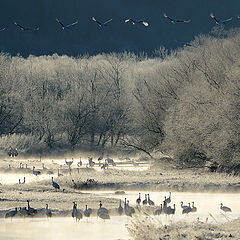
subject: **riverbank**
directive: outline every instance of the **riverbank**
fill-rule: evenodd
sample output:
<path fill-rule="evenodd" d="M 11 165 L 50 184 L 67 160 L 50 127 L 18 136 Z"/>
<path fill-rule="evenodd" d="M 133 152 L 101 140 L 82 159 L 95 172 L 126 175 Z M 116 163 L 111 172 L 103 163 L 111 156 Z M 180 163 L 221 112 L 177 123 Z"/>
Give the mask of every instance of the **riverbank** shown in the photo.
<path fill-rule="evenodd" d="M 106 197 L 100 199 L 96 199 L 94 194 L 84 192 L 89 191 L 111 191 L 111 192 L 132 190 L 133 191 L 186 192 L 232 193 L 240 193 L 240 177 L 230 176 L 223 173 L 210 173 L 199 169 L 195 171 L 187 170 L 166 169 L 161 171 L 160 169 L 154 170 L 135 171 L 119 170 L 112 168 L 100 171 L 92 169 L 79 168 L 81 170 L 74 169 L 70 174 L 66 169 L 62 174 L 63 176 L 57 177 L 56 170 L 51 170 L 54 172 L 54 179 L 60 186 L 60 190 L 52 188 L 51 178 L 53 175 L 46 175 L 46 180 L 38 180 L 41 176 L 34 176 L 34 182 L 28 183 L 28 177 L 30 173 L 26 174 L 26 184 L 6 184 L 0 185 L 0 209 L 6 209 L 14 207 L 19 204 L 25 206 L 26 200 L 30 199 L 35 207 L 41 207 L 42 202 L 47 202 L 61 209 L 69 209 L 69 204 L 78 199 L 89 204 L 94 208 L 97 208 L 99 200 L 107 202 L 110 208 L 114 208 L 118 204 L 118 200 Z M 8 177 L 11 171 L 7 174 L 1 175 Z M 93 182 L 86 181 L 93 178 Z"/>
<path fill-rule="evenodd" d="M 239 228 L 240 222 L 240 218 L 221 224 L 214 224 L 200 221 L 190 222 L 181 221 L 177 222 L 172 222 L 171 224 L 167 225 L 162 224 L 154 218 L 143 216 L 134 219 L 127 227 L 131 236 L 135 240 L 144 240 L 142 239 L 154 240 L 158 239 L 163 240 L 175 240 L 179 239 L 192 240 L 194 239 L 199 240 L 211 240 L 215 239 L 228 240 L 226 239 L 239 240 L 240 238 L 240 232 Z"/>

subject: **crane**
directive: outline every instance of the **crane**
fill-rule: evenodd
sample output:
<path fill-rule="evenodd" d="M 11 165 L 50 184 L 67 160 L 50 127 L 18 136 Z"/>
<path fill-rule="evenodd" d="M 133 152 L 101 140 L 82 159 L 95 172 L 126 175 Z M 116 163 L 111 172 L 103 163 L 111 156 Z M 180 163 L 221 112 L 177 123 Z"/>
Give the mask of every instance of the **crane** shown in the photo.
<path fill-rule="evenodd" d="M 17 208 L 15 208 L 15 210 L 8 211 L 5 215 L 5 218 L 9 218 L 10 216 L 12 222 L 12 218 L 16 215 L 18 211 L 17 212 Z"/>
<path fill-rule="evenodd" d="M 37 214 L 37 210 L 31 207 L 30 206 L 29 200 L 27 200 L 28 206 L 28 212 L 30 215 Z"/>
<path fill-rule="evenodd" d="M 23 31 L 27 31 L 30 30 L 32 29 L 30 27 L 27 27 L 20 24 L 16 22 L 13 23 Z M 36 27 L 32 28 L 33 29 L 31 30 L 37 31 L 39 30 L 39 27 Z"/>
<path fill-rule="evenodd" d="M 26 208 L 26 207 L 21 208 L 20 206 L 19 211 L 20 215 L 24 216 L 24 218 L 29 215 L 29 213 L 27 209 Z"/>
<path fill-rule="evenodd" d="M 210 16 L 215 22 L 217 25 L 223 24 L 232 20 L 232 17 L 224 20 L 221 20 L 217 19 L 213 13 L 211 13 Z"/>
<path fill-rule="evenodd" d="M 185 204 L 184 206 L 182 201 L 180 202 L 181 204 L 181 208 L 184 209 L 190 207 L 186 205 Z"/>
<path fill-rule="evenodd" d="M 139 204 L 141 204 L 141 193 L 139 193 L 139 197 L 136 199 L 136 203 Z"/>
<path fill-rule="evenodd" d="M 155 205 L 154 204 L 154 202 L 150 199 L 150 195 L 148 194 L 147 194 L 148 198 L 148 204 L 151 206 Z"/>
<path fill-rule="evenodd" d="M 131 22 L 133 25 L 138 24 L 142 24 L 147 27 L 148 26 L 149 26 L 148 22 L 147 22 L 143 20 L 135 20 L 131 18 L 128 19 L 127 20 L 126 18 L 125 23 Z"/>
<path fill-rule="evenodd" d="M 84 211 L 84 216 L 86 217 L 90 217 L 90 216 L 92 213 L 92 209 L 87 207 L 87 206 L 86 204 L 86 209 Z"/>
<path fill-rule="evenodd" d="M 147 196 L 147 194 L 145 194 L 145 198 L 142 203 L 144 204 L 142 205 L 147 205 L 148 201 Z"/>
<path fill-rule="evenodd" d="M 175 209 L 176 211 L 175 204 L 173 204 L 173 208 L 169 207 L 171 206 L 167 207 L 166 208 L 164 211 L 165 214 L 170 215 L 172 214 L 173 216 L 175 213 Z"/>
<path fill-rule="evenodd" d="M 127 203 L 127 201 L 125 197 L 124 208 L 124 209 L 126 216 L 132 217 L 132 211 L 130 207 Z"/>
<path fill-rule="evenodd" d="M 52 213 L 50 209 L 48 208 L 48 204 L 46 204 L 46 211 L 45 212 L 46 216 L 51 218 L 52 217 Z"/>
<path fill-rule="evenodd" d="M 75 216 L 76 220 L 77 223 L 77 219 L 79 222 L 81 218 L 82 220 L 83 216 L 83 215 L 81 211 L 77 210 L 77 205 L 74 201 L 73 203 L 74 205 L 73 206 L 72 217 L 74 218 Z"/>
<path fill-rule="evenodd" d="M 227 207 L 228 206 L 223 206 L 222 202 L 220 205 L 220 209 L 226 213 L 227 212 L 232 212 L 231 208 Z"/>
<path fill-rule="evenodd" d="M 60 188 L 59 184 L 53 181 L 53 176 L 52 178 L 52 186 L 56 189 L 60 189 Z"/>
<path fill-rule="evenodd" d="M 197 212 L 197 208 L 194 206 L 194 202 L 192 202 L 191 212 Z"/>
<path fill-rule="evenodd" d="M 103 202 L 99 201 L 99 206 L 100 206 L 97 212 L 97 216 L 105 220 L 106 219 L 110 219 L 109 213 L 108 209 L 107 209 L 103 207 L 102 208 L 102 203 Z"/>
<path fill-rule="evenodd" d="M 95 17 L 92 17 L 92 20 L 97 23 L 99 27 L 106 27 L 108 23 L 112 21 L 114 19 L 110 19 L 104 22 L 101 22 L 95 19 Z"/>
<path fill-rule="evenodd" d="M 41 172 L 37 170 L 35 170 L 35 166 L 33 166 L 33 173 L 36 177 L 37 176 L 41 174 Z"/>
<path fill-rule="evenodd" d="M 167 204 L 171 203 L 171 192 L 169 192 L 169 197 L 165 199 L 165 200 Z"/>
<path fill-rule="evenodd" d="M 192 210 L 190 206 L 190 204 L 189 202 L 187 207 L 183 208 L 182 213 L 183 214 L 187 214 L 191 212 Z"/>
<path fill-rule="evenodd" d="M 121 205 L 121 199 L 119 202 L 119 207 L 117 209 L 118 214 L 121 215 L 122 215 L 123 211 L 123 207 Z"/>
<path fill-rule="evenodd" d="M 174 24 L 177 23 L 189 23 L 191 20 L 190 19 L 186 20 L 177 19 L 169 16 L 167 15 L 165 14 L 167 13 L 164 13 L 164 17 L 170 20 L 170 22 Z"/>
<path fill-rule="evenodd" d="M 154 215 L 159 215 L 163 213 L 163 209 L 162 204 L 160 204 L 160 208 L 155 210 Z"/>
<path fill-rule="evenodd" d="M 103 202 L 99 201 L 99 208 L 97 212 L 97 215 L 100 215 L 100 213 L 104 213 L 108 214 L 109 213 L 108 209 L 107 209 L 103 207 L 102 208 L 102 203 Z"/>
<path fill-rule="evenodd" d="M 66 25 L 61 22 L 61 21 L 56 18 L 56 20 L 61 26 L 63 30 L 67 29 L 74 25 L 78 24 L 78 21 L 76 21 L 70 24 Z"/>

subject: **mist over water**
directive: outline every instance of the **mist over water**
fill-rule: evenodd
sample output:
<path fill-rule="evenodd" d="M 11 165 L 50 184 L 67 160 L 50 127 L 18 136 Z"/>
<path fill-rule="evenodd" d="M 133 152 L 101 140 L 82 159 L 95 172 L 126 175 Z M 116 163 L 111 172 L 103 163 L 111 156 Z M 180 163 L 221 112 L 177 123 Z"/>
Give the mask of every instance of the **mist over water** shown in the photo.
<path fill-rule="evenodd" d="M 1 227 L 0 230 L 0 235 L 1 239 L 8 240 L 21 240 L 19 239 L 28 240 L 38 240 L 42 239 L 55 240 L 64 240 L 83 239 L 88 240 L 103 239 L 107 240 L 120 239 L 128 239 L 128 233 L 124 223 L 119 217 L 113 217 L 110 222 L 108 221 L 105 222 L 101 219 L 91 218 L 88 222 L 85 220 L 77 223 L 71 218 L 53 218 L 49 220 L 43 219 L 15 219 L 11 222 L 10 220 L 0 220 Z"/>
<path fill-rule="evenodd" d="M 165 218 L 167 217 L 163 215 L 156 217 L 161 219 L 161 221 L 165 223 L 169 221 L 169 219 L 176 221 L 182 220 L 187 221 L 196 221 L 198 216 L 204 222 L 207 216 L 210 222 L 216 223 L 214 219 L 209 216 L 209 213 L 215 217 L 219 223 L 226 221 L 226 217 L 223 216 L 223 212 L 220 208 L 220 202 L 232 209 L 232 213 L 227 213 L 227 217 L 230 219 L 234 219 L 240 217 L 240 210 L 239 206 L 240 198 L 240 193 L 201 193 L 179 192 L 173 192 L 171 197 L 172 201 L 169 205 L 173 207 L 173 204 L 176 204 L 176 212 L 174 216 L 170 218 Z M 126 197 L 130 202 L 130 206 L 136 206 L 136 201 L 139 192 L 135 191 L 125 191 L 126 195 L 118 196 L 113 193 L 104 191 L 94 191 L 94 193 L 99 195 L 106 196 L 114 198 L 119 198 L 123 199 Z M 140 191 L 142 200 L 145 200 L 144 194 L 150 193 L 150 198 L 154 201 L 155 205 L 160 207 L 160 204 L 163 203 L 164 196 L 169 197 L 169 192 L 164 192 Z M 186 215 L 182 215 L 181 201 L 183 201 L 184 205 L 189 205 L 187 204 L 194 202 L 194 204 L 197 208 L 197 212 Z"/>
<path fill-rule="evenodd" d="M 0 181 L 1 184 L 16 184 L 21 180 L 22 183 L 24 176 L 26 179 L 26 183 L 36 182 L 44 180 L 51 180 L 51 177 L 57 177 L 57 172 L 59 168 L 60 174 L 64 172 L 64 175 L 69 174 L 69 169 L 66 164 L 65 159 L 61 158 L 57 159 L 49 158 L 50 159 L 45 159 L 40 162 L 35 160 L 33 162 L 26 160 L 13 160 L 12 159 L 10 169 L 7 162 L 2 168 L 1 166 Z M 131 162 L 120 162 L 117 160 L 115 160 L 117 166 L 109 166 L 108 169 L 134 171 L 144 171 L 149 169 L 150 165 L 149 163 L 138 163 L 138 167 L 134 166 Z M 88 160 L 86 156 L 85 158 L 81 158 L 82 166 L 78 167 L 79 159 L 75 158 L 71 166 L 74 172 L 78 172 L 80 176 L 82 171 L 86 170 L 88 167 Z M 103 171 L 99 165 L 98 161 L 95 159 L 95 165 L 89 169 L 92 169 L 90 170 Z M 41 174 L 36 176 L 32 173 L 32 167 L 35 166 L 37 170 L 40 170 Z M 23 165 L 23 168 L 20 168 L 19 165 L 20 161 Z M 66 161 L 71 161 L 71 158 L 69 159 Z M 28 163 L 27 168 L 25 167 Z"/>
<path fill-rule="evenodd" d="M 47 174 L 42 174 L 38 176 L 36 176 L 32 174 L 25 174 L 19 173 L 21 174 L 7 173 L 8 174 L 4 173 L 5 174 L 0 174 L 0 183 L 3 184 L 18 184 L 20 179 L 22 183 L 23 181 L 24 176 L 26 178 L 28 183 L 33 182 L 37 182 L 43 180 L 47 180 L 47 179 L 51 180 L 51 176 L 57 176 L 52 174 L 51 175 Z"/>
<path fill-rule="evenodd" d="M 0 240 L 54 240 L 131 239 L 126 227 L 134 219 L 126 216 L 116 216 L 119 200 L 129 200 L 130 206 L 135 207 L 136 216 L 143 216 L 160 224 L 169 224 L 181 221 L 185 222 L 220 223 L 228 222 L 240 216 L 240 193 L 210 193 L 172 192 L 171 206 L 176 205 L 175 215 L 152 216 L 155 211 L 170 193 L 161 191 L 168 189 L 203 191 L 209 189 L 232 191 L 239 191 L 239 177 L 220 173 L 220 165 L 239 164 L 239 124 L 234 122 L 239 119 L 239 32 L 240 22 L 238 18 L 240 2 L 235 0 L 170 1 L 156 0 L 86 1 L 70 0 L 66 3 L 62 0 L 55 1 L 43 0 L 39 1 L 23 0 L 20 4 L 13 0 L 3 2 L 0 9 L 0 29 L 6 27 L 4 31 L 0 31 L 0 56 L 1 137 L 0 146 L 1 153 L 0 178 Z M 83 217 L 78 223 L 71 217 L 73 200 L 77 202 L 78 209 L 92 208 L 93 212 L 90 218 Z M 13 209 L 27 206 L 28 200 L 28 218 L 18 213 L 12 219 L 3 217 Z M 161 165 L 158 170 L 149 158 L 132 151 L 132 147 L 154 155 Z M 112 219 L 104 221 L 96 216 L 100 200 Z M 155 206 L 135 206 L 140 191 L 142 201 L 148 193 Z M 197 209 L 196 213 L 182 214 L 181 201 L 185 205 L 194 202 Z M 173 24 L 163 17 L 163 13 L 181 19 L 191 19 L 189 23 Z M 202 168 L 185 175 L 180 167 L 183 163 Z M 124 22 L 126 18 L 141 19 L 149 23 L 149 27 Z M 229 18 L 228 23 L 217 26 L 209 15 L 212 11 L 220 20 Z M 92 19 L 93 15 L 99 21 L 112 20 L 107 27 L 100 28 Z M 206 161 L 217 163 L 215 175 L 209 174 Z M 63 30 L 55 18 L 67 24 L 78 21 L 72 28 Z M 15 22 L 31 28 L 38 25 L 39 31 L 22 31 Z M 50 220 L 46 218 L 45 207 L 48 203 L 53 216 Z M 170 157 L 162 161 L 170 164 L 173 169 L 165 171 L 165 164 L 161 162 L 162 155 Z M 220 208 L 220 203 L 232 209 L 231 213 L 224 213 Z M 11 159 L 12 151 L 18 149 L 19 156 Z M 35 155 L 35 160 L 24 158 L 25 154 Z M 106 191 L 85 191 L 84 189 L 109 189 Z M 92 150 L 74 154 L 79 148 Z M 30 205 L 37 210 L 32 218 Z M 57 155 L 46 155 L 48 150 Z M 91 156 L 96 165 L 91 165 Z M 72 165 L 65 160 L 70 161 L 74 158 Z M 97 161 L 101 155 L 102 163 Z M 19 178 L 24 185 L 18 184 Z"/>
<path fill-rule="evenodd" d="M 52 217 L 51 219 L 41 218 L 13 218 L 12 223 L 10 219 L 0 219 L 1 228 L 0 229 L 0 238 L 8 240 L 12 239 L 16 240 L 20 239 L 29 240 L 49 239 L 50 240 L 58 239 L 60 240 L 67 239 L 71 240 L 80 238 L 88 240 L 97 239 L 103 239 L 107 240 L 118 239 L 130 239 L 125 225 L 131 223 L 131 218 L 124 216 L 111 216 L 110 220 L 103 221 L 103 220 L 94 216 L 88 219 L 84 218 L 76 223 L 75 219 L 68 217 Z M 176 213 L 174 216 L 166 217 L 165 215 L 155 216 L 154 218 L 163 224 L 170 224 L 171 222 L 182 221 L 197 221 L 198 216 L 200 221 L 205 222 L 207 217 L 209 223 L 221 223 L 229 221 L 240 216 L 239 202 L 240 200 L 240 194 L 206 193 L 189 193 L 173 192 L 171 205 L 176 204 Z M 88 191 L 97 198 L 103 196 L 107 197 L 120 198 L 124 200 L 125 197 L 130 200 L 130 206 L 136 206 L 135 202 L 139 192 L 133 191 L 126 191 L 126 194 L 120 196 L 108 191 Z M 194 201 L 197 208 L 197 212 L 182 216 L 180 204 L 182 200 L 186 206 L 188 202 Z M 167 197 L 169 193 L 165 192 L 141 192 L 143 199 L 144 197 L 144 193 L 150 193 L 150 197 L 155 202 L 155 206 L 160 204 L 166 195 Z M 232 209 L 232 213 L 223 214 L 223 213 L 220 209 L 220 202 Z M 147 211 L 149 214 L 149 206 Z M 143 207 L 143 212 L 145 211 Z"/>

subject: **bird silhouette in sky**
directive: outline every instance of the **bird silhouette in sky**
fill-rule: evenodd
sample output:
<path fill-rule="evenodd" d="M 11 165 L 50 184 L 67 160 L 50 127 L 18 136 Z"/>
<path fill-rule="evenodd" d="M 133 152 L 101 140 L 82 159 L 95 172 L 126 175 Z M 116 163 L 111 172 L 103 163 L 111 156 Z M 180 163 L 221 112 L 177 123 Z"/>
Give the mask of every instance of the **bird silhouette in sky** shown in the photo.
<path fill-rule="evenodd" d="M 103 27 L 108 26 L 106 25 L 114 19 L 110 19 L 103 23 L 95 19 L 95 17 L 92 17 L 92 20 L 97 23 L 99 27 Z"/>
<path fill-rule="evenodd" d="M 78 24 L 78 21 L 72 23 L 67 25 L 64 25 L 61 21 L 56 18 L 56 20 L 61 26 L 63 30 L 66 29 L 67 29 L 74 25 Z"/>
<path fill-rule="evenodd" d="M 168 19 L 169 19 L 171 23 L 187 23 L 191 22 L 191 19 L 185 20 L 175 18 L 171 17 L 170 17 L 165 13 L 164 12 L 163 16 Z"/>
<path fill-rule="evenodd" d="M 217 19 L 213 13 L 211 13 L 210 16 L 215 22 L 215 23 L 219 25 L 219 24 L 223 24 L 232 20 L 232 17 L 224 20 L 221 20 Z"/>
<path fill-rule="evenodd" d="M 170 22 L 175 23 L 173 24 L 178 23 L 189 23 L 191 20 L 190 19 L 186 20 L 177 19 L 169 16 L 167 15 L 165 14 L 167 13 L 164 13 L 164 17 L 170 20 Z"/>
<path fill-rule="evenodd" d="M 195 47 L 195 46 L 187 42 L 184 42 L 175 40 L 175 41 L 185 47 Z"/>
<path fill-rule="evenodd" d="M 36 27 L 32 28 L 24 26 L 16 22 L 13 23 L 23 31 L 26 31 L 31 30 L 38 31 L 39 29 L 39 27 Z"/>
<path fill-rule="evenodd" d="M 138 24 L 143 24 L 144 26 L 148 26 L 149 25 L 148 22 L 147 22 L 143 20 L 135 20 L 131 18 L 128 19 L 127 20 L 126 18 L 125 23 L 131 22 L 133 25 Z"/>

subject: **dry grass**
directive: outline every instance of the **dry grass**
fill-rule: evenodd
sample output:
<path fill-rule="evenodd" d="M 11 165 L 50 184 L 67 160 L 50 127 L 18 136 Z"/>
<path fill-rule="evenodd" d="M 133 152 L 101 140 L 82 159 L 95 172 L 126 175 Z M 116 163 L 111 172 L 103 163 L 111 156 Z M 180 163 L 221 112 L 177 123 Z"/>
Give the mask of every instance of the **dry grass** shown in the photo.
<path fill-rule="evenodd" d="M 18 134 L 14 133 L 15 134 L 3 135 L 0 138 L 0 148 L 4 149 L 8 149 L 10 146 L 14 148 L 16 148 L 22 151 L 26 151 L 30 149 L 36 144 L 39 142 L 39 141 L 36 136 L 22 134 Z"/>
<path fill-rule="evenodd" d="M 169 225 L 164 225 L 160 222 L 156 218 L 148 216 L 137 216 L 127 227 L 129 232 L 133 239 L 138 240 L 148 239 L 149 240 L 157 240 L 155 239 L 164 240 L 183 240 L 181 239 L 190 240 L 202 240 L 222 239 L 227 239 L 240 240 L 240 231 L 239 229 L 240 219 L 235 220 L 222 224 L 212 224 L 201 222 L 193 222 L 189 223 L 185 222 L 173 222 Z"/>

